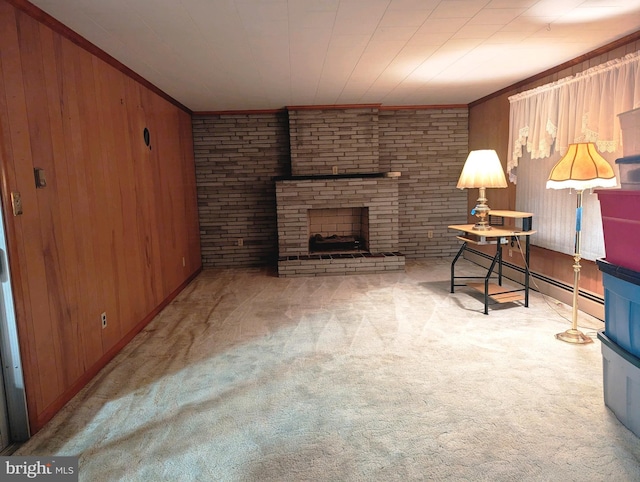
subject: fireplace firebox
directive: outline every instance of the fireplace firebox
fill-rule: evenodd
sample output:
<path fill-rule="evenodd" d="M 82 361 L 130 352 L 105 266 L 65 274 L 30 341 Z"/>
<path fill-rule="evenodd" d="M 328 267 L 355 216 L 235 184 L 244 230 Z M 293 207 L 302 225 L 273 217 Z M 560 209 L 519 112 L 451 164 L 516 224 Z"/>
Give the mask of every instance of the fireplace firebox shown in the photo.
<path fill-rule="evenodd" d="M 367 252 L 368 226 L 368 207 L 356 207 L 354 208 L 342 208 L 312 209 L 308 210 L 309 240 L 309 254 L 317 253 Z"/>

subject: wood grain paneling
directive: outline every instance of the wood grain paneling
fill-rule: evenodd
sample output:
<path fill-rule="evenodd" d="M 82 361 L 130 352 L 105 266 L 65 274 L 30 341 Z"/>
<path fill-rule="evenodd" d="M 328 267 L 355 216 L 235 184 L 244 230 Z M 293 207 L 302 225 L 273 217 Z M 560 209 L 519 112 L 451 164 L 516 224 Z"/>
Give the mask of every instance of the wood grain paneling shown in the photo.
<path fill-rule="evenodd" d="M 37 431 L 110 359 L 201 269 L 199 236 L 190 113 L 71 40 L 3 0 L 0 0 L 0 144 L 3 204 L 30 423 L 32 431 Z M 9 199 L 12 191 L 21 192 L 25 214 L 13 217 Z M 35 189 L 33 168 L 44 168 L 48 182 L 45 189 Z M 151 131 L 151 148 L 144 145 L 143 128 Z M 108 327 L 101 328 L 100 313 L 107 312 Z"/>
<path fill-rule="evenodd" d="M 549 71 L 546 76 L 538 76 L 492 95 L 471 104 L 469 116 L 469 139 L 470 149 L 493 148 L 497 151 L 506 168 L 509 125 L 509 96 L 570 76 L 606 62 L 640 50 L 639 33 L 628 37 L 628 43 L 622 45 L 618 42 L 612 44 L 610 49 L 599 49 L 596 55 L 589 55 L 579 62 L 569 62 L 560 68 Z M 533 246 L 530 263 L 532 271 L 569 285 L 573 284 L 573 256 Z M 596 263 L 583 259 L 580 280 L 580 288 L 603 297 L 602 278 Z M 495 209 L 515 209 L 515 200 L 516 186 L 510 184 L 506 190 L 488 190 L 489 205 Z M 476 204 L 474 194 L 470 192 L 469 199 L 470 207 Z M 491 254 L 493 250 L 481 250 Z M 535 212 L 533 221 L 535 230 Z"/>

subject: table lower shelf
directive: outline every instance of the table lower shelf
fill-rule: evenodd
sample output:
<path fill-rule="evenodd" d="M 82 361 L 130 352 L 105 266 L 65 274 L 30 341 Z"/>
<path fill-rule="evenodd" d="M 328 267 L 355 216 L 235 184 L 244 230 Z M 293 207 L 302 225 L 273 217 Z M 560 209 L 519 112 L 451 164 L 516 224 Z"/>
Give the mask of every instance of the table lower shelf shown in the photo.
<path fill-rule="evenodd" d="M 503 286 L 500 286 L 489 282 L 488 287 L 488 296 L 494 301 L 498 303 L 504 303 L 524 300 L 525 296 L 522 290 L 509 290 Z M 485 283 L 467 283 L 466 285 L 484 294 L 485 290 Z"/>

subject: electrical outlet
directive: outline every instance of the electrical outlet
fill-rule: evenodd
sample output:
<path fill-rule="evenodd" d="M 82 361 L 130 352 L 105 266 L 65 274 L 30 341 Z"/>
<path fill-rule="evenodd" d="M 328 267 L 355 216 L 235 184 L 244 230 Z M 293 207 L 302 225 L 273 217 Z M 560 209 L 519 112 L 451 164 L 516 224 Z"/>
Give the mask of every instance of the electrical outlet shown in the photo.
<path fill-rule="evenodd" d="M 508 251 L 508 256 L 511 257 L 513 256 L 513 251 L 510 247 Z"/>
<path fill-rule="evenodd" d="M 103 329 L 107 327 L 107 317 L 106 312 L 103 312 L 101 315 L 101 321 L 102 327 Z"/>
<path fill-rule="evenodd" d="M 238 238 L 237 241 L 237 246 L 242 247 L 244 244 L 243 238 Z"/>
<path fill-rule="evenodd" d="M 333 166 L 332 169 L 332 174 L 337 175 L 338 173 L 338 166 Z"/>
<path fill-rule="evenodd" d="M 427 233 L 427 235 L 428 239 L 432 239 L 433 237 L 433 231 L 429 230 Z"/>

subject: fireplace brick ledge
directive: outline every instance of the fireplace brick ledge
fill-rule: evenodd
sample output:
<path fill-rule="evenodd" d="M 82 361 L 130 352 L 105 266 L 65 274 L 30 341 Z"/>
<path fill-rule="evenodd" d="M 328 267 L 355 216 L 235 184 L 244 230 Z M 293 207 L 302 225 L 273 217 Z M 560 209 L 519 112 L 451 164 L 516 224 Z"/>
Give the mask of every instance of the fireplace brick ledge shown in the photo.
<path fill-rule="evenodd" d="M 278 176 L 273 178 L 274 181 L 288 181 L 311 180 L 349 179 L 366 178 L 393 178 L 400 177 L 401 173 L 396 171 L 392 171 L 388 172 L 364 173 L 327 174 L 307 175 L 283 176 Z"/>
<path fill-rule="evenodd" d="M 378 274 L 396 272 L 403 272 L 405 268 L 405 256 L 398 252 L 388 253 L 365 253 L 349 255 L 312 255 L 280 257 L 278 263 L 278 277 L 304 277 L 333 276 L 349 274 Z"/>

